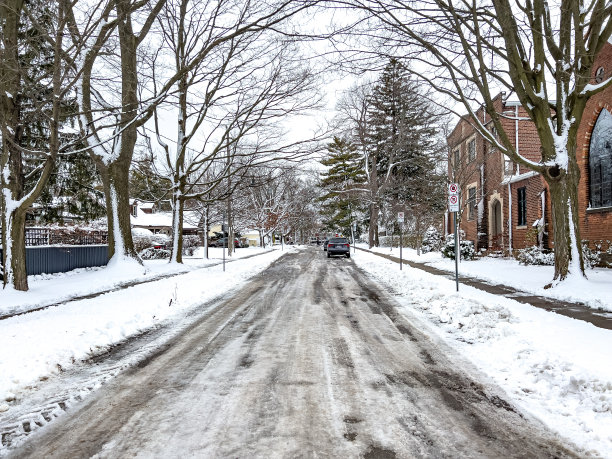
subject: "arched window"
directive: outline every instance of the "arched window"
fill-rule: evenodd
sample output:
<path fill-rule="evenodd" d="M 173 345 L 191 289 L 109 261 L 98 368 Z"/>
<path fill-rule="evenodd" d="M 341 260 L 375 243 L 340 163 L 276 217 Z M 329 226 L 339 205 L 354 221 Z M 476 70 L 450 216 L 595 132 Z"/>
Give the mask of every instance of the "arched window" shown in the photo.
<path fill-rule="evenodd" d="M 608 110 L 603 109 L 598 117 L 591 136 L 589 154 L 590 204 L 590 208 L 612 207 L 612 115 Z"/>

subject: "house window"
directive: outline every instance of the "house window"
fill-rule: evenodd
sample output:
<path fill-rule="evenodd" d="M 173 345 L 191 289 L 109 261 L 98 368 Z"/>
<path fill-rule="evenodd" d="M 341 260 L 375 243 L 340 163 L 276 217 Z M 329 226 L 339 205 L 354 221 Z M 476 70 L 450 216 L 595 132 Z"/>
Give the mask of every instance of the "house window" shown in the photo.
<path fill-rule="evenodd" d="M 136 206 L 135 204 L 131 206 L 132 208 L 132 216 L 137 217 L 137 204 Z"/>
<path fill-rule="evenodd" d="M 527 222 L 527 206 L 526 191 L 526 187 L 522 187 L 517 189 L 518 213 L 518 221 L 517 226 L 526 226 Z"/>
<path fill-rule="evenodd" d="M 514 162 L 506 156 L 507 155 L 502 154 L 502 159 L 504 167 L 504 175 L 508 176 L 513 175 L 514 171 Z"/>
<path fill-rule="evenodd" d="M 468 162 L 471 162 L 475 160 L 476 156 L 476 152 L 475 139 L 473 139 L 468 142 Z"/>
<path fill-rule="evenodd" d="M 468 188 L 468 220 L 472 220 L 475 218 L 476 210 L 476 187 L 471 187 L 473 188 Z"/>
<path fill-rule="evenodd" d="M 453 152 L 453 165 L 456 169 L 459 168 L 460 164 L 460 153 L 459 149 L 458 149 Z"/>
<path fill-rule="evenodd" d="M 594 127 L 591 136 L 589 152 L 590 194 L 590 208 L 612 207 L 612 114 L 604 108 L 600 114 Z"/>

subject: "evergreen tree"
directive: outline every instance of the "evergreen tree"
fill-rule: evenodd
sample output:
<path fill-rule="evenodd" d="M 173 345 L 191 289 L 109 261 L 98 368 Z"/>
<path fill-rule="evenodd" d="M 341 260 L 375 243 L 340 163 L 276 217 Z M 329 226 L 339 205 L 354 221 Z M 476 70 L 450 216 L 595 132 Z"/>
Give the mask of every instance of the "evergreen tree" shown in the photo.
<path fill-rule="evenodd" d="M 360 189 L 366 180 L 362 157 L 357 151 L 356 146 L 342 138 L 334 137 L 333 142 L 327 146 L 329 155 L 320 162 L 329 169 L 321 175 L 321 180 L 319 185 L 323 190 L 323 195 L 319 198 L 322 203 L 322 212 L 325 227 L 331 231 L 341 231 L 346 234 L 350 234 L 351 226 L 357 216 L 362 211 L 359 197 L 361 193 Z"/>
<path fill-rule="evenodd" d="M 62 157 L 50 177 L 46 188 L 37 202 L 39 212 L 37 216 L 40 223 L 64 223 L 66 216 L 85 222 L 89 222 L 105 216 L 104 195 L 101 184 L 101 178 L 92 160 L 87 152 L 83 151 Z"/>
<path fill-rule="evenodd" d="M 146 155 L 133 162 L 130 172 L 130 180 L 129 184 L 130 190 L 130 196 L 144 201 L 148 201 L 159 202 L 170 199 L 172 185 L 169 179 L 160 175 L 156 169 L 152 158 Z"/>
<path fill-rule="evenodd" d="M 385 68 L 368 101 L 368 148 L 370 152 L 371 162 L 370 178 L 377 183 L 371 183 L 371 188 L 376 190 L 371 206 L 370 219 L 374 229 L 371 233 L 377 234 L 378 216 L 392 213 L 379 211 L 391 208 L 401 210 L 419 209 L 423 212 L 438 212 L 436 205 L 439 193 L 443 188 L 441 176 L 436 167 L 435 154 L 438 148 L 436 124 L 438 117 L 427 98 L 422 93 L 416 81 L 412 80 L 407 70 L 402 63 L 392 58 Z"/>
<path fill-rule="evenodd" d="M 374 88 L 369 104 L 370 148 L 376 150 L 376 164 L 378 175 L 382 180 L 388 180 L 385 187 L 385 194 L 390 194 L 396 199 L 408 200 L 412 198 L 411 187 L 402 187 L 402 183 L 413 177 L 424 177 L 431 172 L 435 165 L 431 160 L 431 155 L 434 144 L 436 114 L 434 113 L 428 100 L 419 90 L 417 83 L 411 80 L 406 68 L 397 59 L 391 59 L 381 75 L 379 82 Z"/>
<path fill-rule="evenodd" d="M 57 12 L 50 3 L 33 0 L 25 0 L 25 8 L 29 13 L 23 15 L 19 30 L 20 51 L 19 55 L 22 91 L 19 95 L 21 132 L 20 137 L 20 145 L 26 149 L 23 154 L 24 192 L 28 191 L 37 183 L 40 173 L 41 154 L 28 154 L 27 150 L 44 152 L 48 151 L 50 142 L 49 119 L 52 107 L 53 89 L 51 83 L 55 50 L 46 33 L 55 27 L 56 16 Z M 78 153 L 61 155 L 55 158 L 53 170 L 44 189 L 34 205 L 38 222 L 43 223 L 63 222 L 66 216 L 84 221 L 90 221 L 100 217 L 104 214 L 103 196 L 100 177 L 91 159 L 82 150 L 85 145 L 79 143 L 75 130 L 76 118 L 78 109 L 74 92 L 69 92 L 61 99 L 60 120 L 60 139 L 63 144 L 73 143 Z"/>

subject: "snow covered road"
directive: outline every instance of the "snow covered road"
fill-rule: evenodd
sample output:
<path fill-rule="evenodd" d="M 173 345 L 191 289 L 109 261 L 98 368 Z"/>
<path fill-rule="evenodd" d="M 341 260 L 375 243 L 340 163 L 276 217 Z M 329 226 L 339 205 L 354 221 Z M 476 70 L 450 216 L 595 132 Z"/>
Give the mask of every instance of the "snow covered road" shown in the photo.
<path fill-rule="evenodd" d="M 369 280 L 350 259 L 325 259 L 321 251 L 312 248 L 282 257 L 228 300 L 211 309 L 160 351 L 113 380 L 72 410 L 35 434 L 13 455 L 19 457 L 323 457 L 578 457 L 567 444 L 506 401 L 502 392 L 482 377 L 470 364 L 444 343 L 417 318 L 396 313 L 396 303 Z"/>

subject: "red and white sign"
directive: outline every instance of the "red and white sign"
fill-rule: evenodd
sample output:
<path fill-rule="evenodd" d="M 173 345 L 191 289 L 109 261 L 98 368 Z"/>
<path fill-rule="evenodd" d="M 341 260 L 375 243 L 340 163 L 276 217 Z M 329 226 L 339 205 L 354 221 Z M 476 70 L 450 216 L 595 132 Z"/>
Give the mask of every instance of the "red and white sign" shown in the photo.
<path fill-rule="evenodd" d="M 459 199 L 457 195 L 449 195 L 448 200 L 449 212 L 458 212 L 459 210 Z"/>
<path fill-rule="evenodd" d="M 459 185 L 456 183 L 452 183 L 448 185 L 448 194 L 451 195 L 458 195 L 459 193 Z"/>
<path fill-rule="evenodd" d="M 397 219 L 398 223 L 404 223 L 404 212 L 398 212 Z"/>

